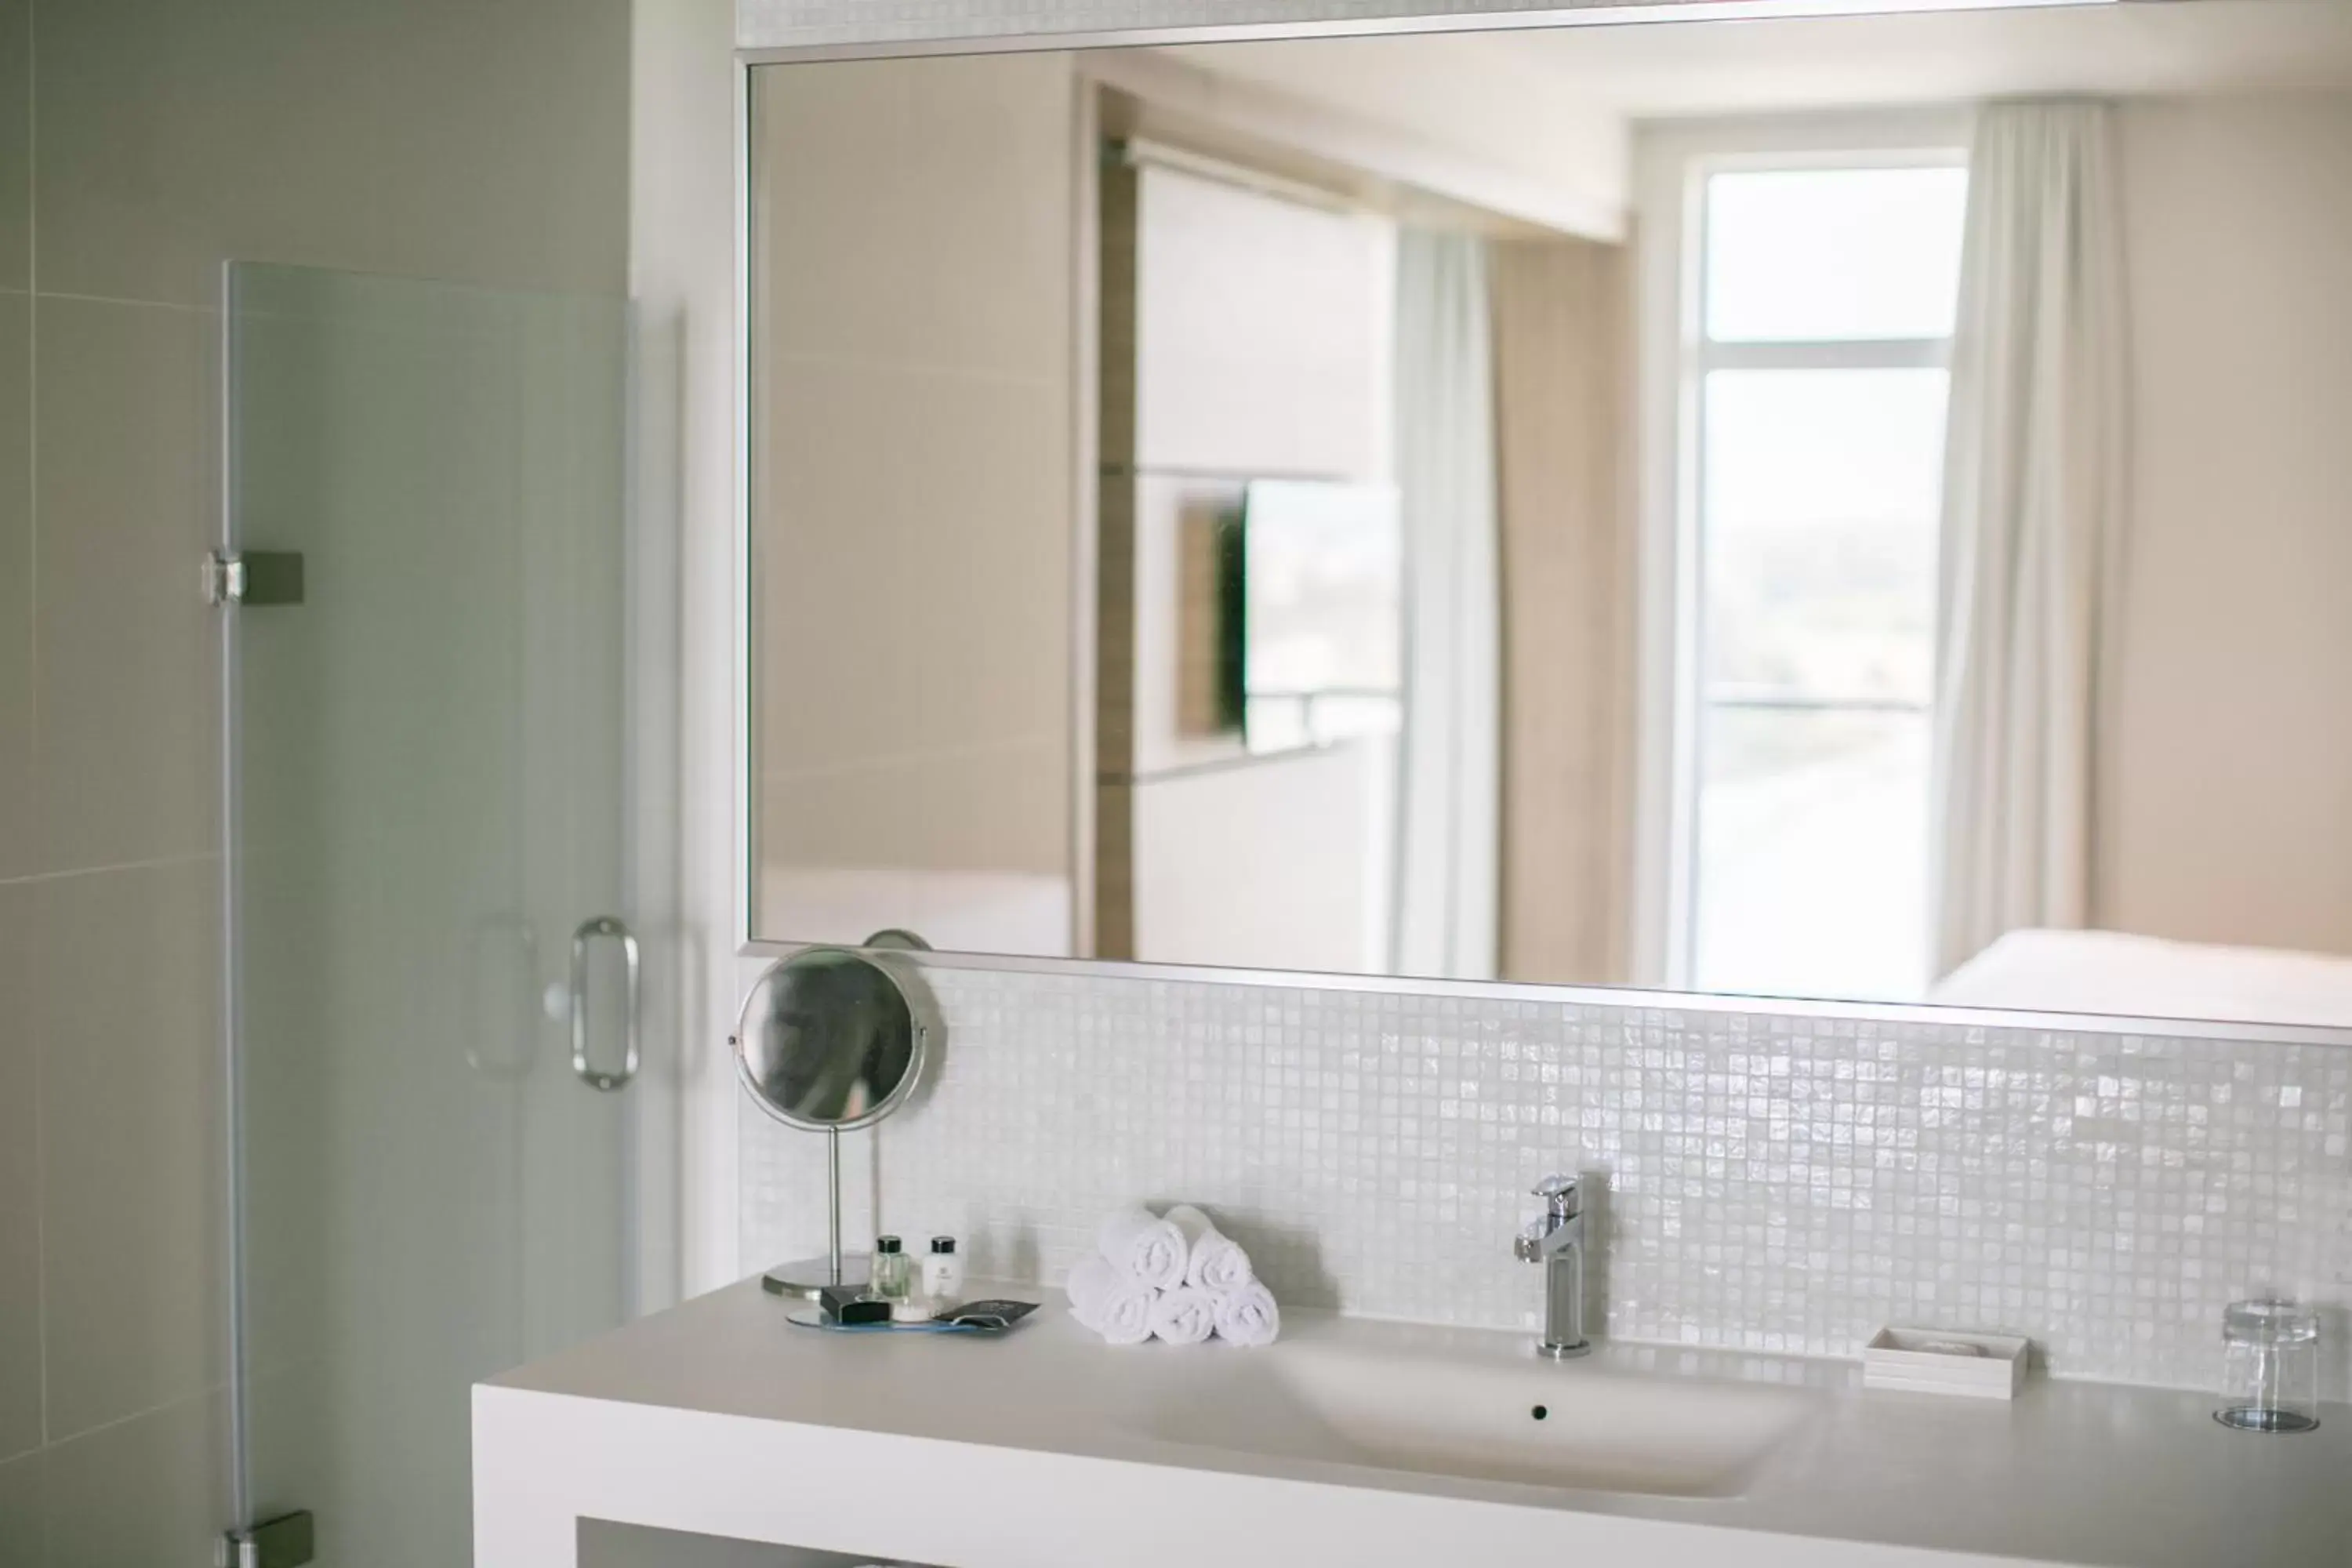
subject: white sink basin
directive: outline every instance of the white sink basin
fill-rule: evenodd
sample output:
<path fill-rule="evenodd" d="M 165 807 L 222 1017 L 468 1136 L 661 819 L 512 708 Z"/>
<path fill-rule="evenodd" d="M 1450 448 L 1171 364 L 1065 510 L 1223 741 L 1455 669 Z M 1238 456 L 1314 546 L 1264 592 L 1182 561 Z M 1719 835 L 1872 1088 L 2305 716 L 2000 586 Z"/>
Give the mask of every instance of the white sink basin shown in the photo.
<path fill-rule="evenodd" d="M 1332 1346 L 1298 1343 L 1249 1355 L 1251 1376 L 1223 1377 L 1156 1413 L 1151 1435 L 1171 1441 L 1451 1477 L 1552 1487 L 1691 1497 L 1738 1496 L 1763 1460 L 1803 1426 L 1818 1406 L 1819 1394 L 1796 1387 L 1633 1374 L 1586 1363 L 1511 1363 L 1465 1357 L 1373 1355 Z"/>

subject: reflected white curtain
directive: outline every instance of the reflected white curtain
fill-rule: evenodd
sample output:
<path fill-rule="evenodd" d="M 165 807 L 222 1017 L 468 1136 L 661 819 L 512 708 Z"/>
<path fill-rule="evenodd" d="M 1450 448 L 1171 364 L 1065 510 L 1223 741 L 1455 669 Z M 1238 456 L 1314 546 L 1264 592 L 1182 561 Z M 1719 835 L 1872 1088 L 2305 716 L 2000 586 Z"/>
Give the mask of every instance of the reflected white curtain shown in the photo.
<path fill-rule="evenodd" d="M 1400 234 L 1396 281 L 1396 469 L 1405 546 L 1406 649 L 1404 724 L 1401 745 L 1393 964 L 1399 973 L 1491 979 L 1496 973 L 1498 916 L 1497 829 L 1499 812 L 1499 590 L 1492 336 L 1486 246 L 1473 236 L 1407 230 Z"/>
<path fill-rule="evenodd" d="M 2096 102 L 2021 102 L 1988 106 L 1979 122 L 1972 155 L 1944 479 L 1933 820 L 1935 973 L 1944 974 L 2007 931 L 2022 927 L 2080 927 L 2090 918 L 2095 734 L 2125 510 L 2124 278 L 2109 110 Z"/>

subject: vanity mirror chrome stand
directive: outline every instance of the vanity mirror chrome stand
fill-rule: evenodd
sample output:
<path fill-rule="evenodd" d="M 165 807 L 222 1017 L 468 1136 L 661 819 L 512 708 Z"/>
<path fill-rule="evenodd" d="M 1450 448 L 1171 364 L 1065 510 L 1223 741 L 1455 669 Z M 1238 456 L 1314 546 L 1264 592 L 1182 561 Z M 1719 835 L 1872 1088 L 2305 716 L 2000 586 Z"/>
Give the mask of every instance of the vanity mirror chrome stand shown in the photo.
<path fill-rule="evenodd" d="M 730 1038 L 740 1080 L 764 1112 L 785 1125 L 826 1135 L 828 1249 L 824 1257 L 781 1265 L 762 1278 L 773 1293 L 814 1299 L 824 1285 L 863 1286 L 868 1276 L 868 1258 L 842 1248 L 840 1134 L 877 1124 L 904 1104 L 919 1080 L 940 1031 L 925 994 L 882 954 L 836 947 L 809 947 L 781 959 L 761 974 L 744 1003 L 737 1031 Z M 903 951 L 925 946 L 908 933 L 885 932 L 868 945 Z"/>

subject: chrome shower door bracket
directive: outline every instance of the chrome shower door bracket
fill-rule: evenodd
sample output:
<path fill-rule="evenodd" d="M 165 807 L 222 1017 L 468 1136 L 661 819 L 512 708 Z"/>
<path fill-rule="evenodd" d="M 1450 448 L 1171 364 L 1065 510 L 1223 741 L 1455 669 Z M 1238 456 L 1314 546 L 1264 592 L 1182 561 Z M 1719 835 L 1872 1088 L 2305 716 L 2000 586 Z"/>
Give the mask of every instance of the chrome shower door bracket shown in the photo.
<path fill-rule="evenodd" d="M 315 1560 L 315 1523 L 311 1513 L 302 1510 L 226 1533 L 220 1540 L 215 1554 L 216 1568 L 300 1568 Z"/>
<path fill-rule="evenodd" d="M 305 600 L 304 556 L 297 552 L 216 550 L 206 555 L 203 574 L 207 602 L 226 607 L 255 607 L 299 605 Z"/>
<path fill-rule="evenodd" d="M 572 1071 L 586 1084 L 602 1092 L 616 1091 L 626 1086 L 638 1071 L 641 1060 L 641 965 L 638 942 L 624 922 L 612 916 L 596 916 L 583 922 L 573 933 L 570 972 L 570 1015 Z M 619 942 L 625 964 L 624 1058 L 617 1072 L 600 1070 L 592 1064 L 588 1016 L 589 954 L 593 942 L 606 937 Z"/>

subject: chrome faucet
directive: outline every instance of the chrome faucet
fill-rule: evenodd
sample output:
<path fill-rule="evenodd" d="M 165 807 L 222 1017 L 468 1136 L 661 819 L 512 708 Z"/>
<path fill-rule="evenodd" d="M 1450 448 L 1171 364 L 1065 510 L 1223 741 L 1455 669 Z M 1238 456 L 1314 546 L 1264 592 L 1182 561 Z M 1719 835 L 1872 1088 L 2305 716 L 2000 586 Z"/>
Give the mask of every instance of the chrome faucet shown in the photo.
<path fill-rule="evenodd" d="M 1515 1253 L 1521 1261 L 1543 1264 L 1546 1271 L 1546 1305 L 1543 1335 L 1537 1347 L 1539 1354 L 1563 1360 L 1585 1354 L 1591 1348 L 1583 1331 L 1583 1268 L 1585 1228 L 1579 1178 L 1554 1174 L 1540 1181 L 1532 1194 L 1547 1200 L 1547 1213 L 1524 1227 L 1515 1240 Z"/>

